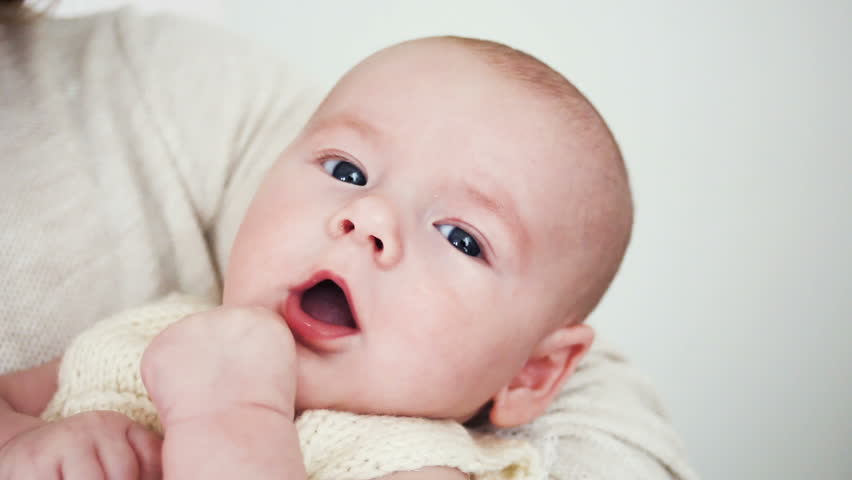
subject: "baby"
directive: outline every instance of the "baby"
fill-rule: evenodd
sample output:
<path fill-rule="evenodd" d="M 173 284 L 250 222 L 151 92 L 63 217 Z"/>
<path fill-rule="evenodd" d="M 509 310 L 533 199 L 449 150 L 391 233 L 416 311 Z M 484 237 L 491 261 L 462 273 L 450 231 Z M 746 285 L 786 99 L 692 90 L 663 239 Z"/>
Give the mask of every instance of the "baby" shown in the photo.
<path fill-rule="evenodd" d="M 631 233 L 632 207 L 626 171 L 614 139 L 593 106 L 566 79 L 533 57 L 496 43 L 451 37 L 407 41 L 374 54 L 345 75 L 328 95 L 303 130 L 267 174 L 247 211 L 233 246 L 224 278 L 222 306 L 185 318 L 156 337 L 142 358 L 142 376 L 166 434 L 162 460 L 166 478 L 305 478 L 294 419 L 307 409 L 451 420 L 462 424 L 480 416 L 499 428 L 524 424 L 544 413 L 593 341 L 593 330 L 583 321 L 599 302 L 618 269 Z M 459 470 L 438 467 L 394 475 L 409 478 L 465 477 Z M 141 459 L 145 449 L 134 443 L 129 450 Z M 101 451 L 102 478 L 111 478 Z"/>

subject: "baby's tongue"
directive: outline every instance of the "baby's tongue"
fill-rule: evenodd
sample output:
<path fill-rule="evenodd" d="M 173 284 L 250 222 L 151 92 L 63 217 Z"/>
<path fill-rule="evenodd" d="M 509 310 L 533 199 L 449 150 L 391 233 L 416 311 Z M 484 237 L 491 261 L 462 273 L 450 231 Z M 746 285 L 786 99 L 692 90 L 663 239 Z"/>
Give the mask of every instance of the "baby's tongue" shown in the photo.
<path fill-rule="evenodd" d="M 331 324 L 351 327 L 355 328 L 354 320 L 348 302 L 344 293 L 340 287 L 332 281 L 328 280 L 324 280 L 315 286 L 309 289 L 302 294 L 301 305 L 302 309 L 312 317 L 323 322 Z"/>

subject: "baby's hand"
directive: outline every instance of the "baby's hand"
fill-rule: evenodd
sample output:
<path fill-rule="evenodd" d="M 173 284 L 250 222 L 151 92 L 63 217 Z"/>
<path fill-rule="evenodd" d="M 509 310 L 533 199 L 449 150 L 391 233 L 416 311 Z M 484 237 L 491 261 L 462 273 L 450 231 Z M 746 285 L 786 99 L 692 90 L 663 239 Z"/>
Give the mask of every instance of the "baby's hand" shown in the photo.
<path fill-rule="evenodd" d="M 8 441 L 0 451 L 0 480 L 92 480 L 150 480 L 161 479 L 161 438 L 120 413 L 104 411 L 95 411 L 78 414 L 22 433 Z"/>
<path fill-rule="evenodd" d="M 165 429 L 176 422 L 218 413 L 238 407 L 257 406 L 280 412 L 292 419 L 294 411 L 296 372 L 295 342 L 289 329 L 278 315 L 268 309 L 249 307 L 219 307 L 212 310 L 187 317 L 169 327 L 156 337 L 145 351 L 142 361 L 142 378 Z"/>

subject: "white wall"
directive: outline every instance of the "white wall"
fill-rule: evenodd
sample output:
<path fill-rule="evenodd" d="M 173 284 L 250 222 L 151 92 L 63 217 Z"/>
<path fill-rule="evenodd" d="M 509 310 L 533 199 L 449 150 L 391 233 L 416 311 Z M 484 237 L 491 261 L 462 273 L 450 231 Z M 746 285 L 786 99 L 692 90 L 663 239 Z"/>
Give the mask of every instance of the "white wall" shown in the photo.
<path fill-rule="evenodd" d="M 576 82 L 599 107 L 619 138 L 631 170 L 638 210 L 635 237 L 620 277 L 592 321 L 603 336 L 619 344 L 654 380 L 688 446 L 690 457 L 705 479 L 852 479 L 852 130 L 852 1 L 810 1 L 541 1 L 535 2 L 434 0 L 430 2 L 358 1 L 285 2 L 273 0 L 186 2 L 139 2 L 150 8 L 170 8 L 198 14 L 255 37 L 311 69 L 326 86 L 360 58 L 392 42 L 423 35 L 450 33 L 498 39 L 540 56 Z M 63 0 L 60 11 L 70 12 L 117 1 Z"/>

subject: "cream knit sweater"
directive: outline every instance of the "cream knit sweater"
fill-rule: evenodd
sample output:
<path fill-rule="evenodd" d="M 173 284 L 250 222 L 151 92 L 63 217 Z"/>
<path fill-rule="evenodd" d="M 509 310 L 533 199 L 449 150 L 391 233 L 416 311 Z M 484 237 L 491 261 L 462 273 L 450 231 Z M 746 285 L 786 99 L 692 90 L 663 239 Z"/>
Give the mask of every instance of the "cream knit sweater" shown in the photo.
<path fill-rule="evenodd" d="M 494 433 L 470 432 L 456 422 L 385 416 L 371 416 L 324 410 L 313 410 L 301 414 L 296 422 L 302 454 L 309 480 L 367 480 L 399 471 L 411 471 L 430 466 L 445 466 L 457 468 L 475 478 L 490 479 L 542 479 L 545 475 L 535 450 L 525 441 L 499 436 Z M 156 411 L 141 380 L 140 363 L 143 351 L 155 335 L 174 322 L 192 313 L 214 307 L 213 303 L 183 295 L 172 295 L 159 302 L 123 312 L 98 323 L 73 340 L 60 365 L 57 391 L 42 415 L 45 420 L 54 421 L 82 412 L 101 410 L 117 411 L 150 428 L 162 433 Z"/>
<path fill-rule="evenodd" d="M 232 237 L 262 173 L 300 129 L 319 95 L 306 93 L 306 84 L 276 56 L 259 51 L 256 45 L 216 29 L 168 16 L 145 17 L 126 10 L 76 19 L 46 19 L 26 27 L 0 26 L 0 262 L 0 374 L 34 366 L 62 354 L 71 339 L 100 319 L 174 291 L 217 297 Z M 616 350 L 598 341 L 547 413 L 529 425 L 510 432 L 535 444 L 552 479 L 564 480 L 595 479 L 694 479 L 682 447 L 649 382 Z M 284 45 L 282 52 L 303 45 Z"/>

